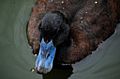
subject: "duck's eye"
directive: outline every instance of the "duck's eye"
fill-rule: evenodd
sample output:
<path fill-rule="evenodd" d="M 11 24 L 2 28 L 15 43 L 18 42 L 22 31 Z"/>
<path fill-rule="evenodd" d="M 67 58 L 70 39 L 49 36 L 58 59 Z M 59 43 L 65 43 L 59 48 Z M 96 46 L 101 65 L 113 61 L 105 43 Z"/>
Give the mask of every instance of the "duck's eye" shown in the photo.
<path fill-rule="evenodd" d="M 42 36 L 44 36 L 46 33 L 45 29 L 41 27 L 39 30 L 40 30 Z"/>

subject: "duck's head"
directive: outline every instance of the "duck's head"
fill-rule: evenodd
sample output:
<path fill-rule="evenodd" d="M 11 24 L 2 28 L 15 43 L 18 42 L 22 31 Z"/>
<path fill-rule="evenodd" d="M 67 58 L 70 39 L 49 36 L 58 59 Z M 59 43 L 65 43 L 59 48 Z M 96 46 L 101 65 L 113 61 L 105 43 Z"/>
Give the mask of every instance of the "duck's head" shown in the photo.
<path fill-rule="evenodd" d="M 40 39 L 40 46 L 38 55 L 36 59 L 35 67 L 38 72 L 42 73 L 46 73 L 50 72 L 53 67 L 53 62 L 55 57 L 57 46 L 63 42 L 66 38 L 62 38 L 61 40 L 57 40 L 57 41 L 54 39 L 59 38 L 63 37 L 60 35 L 64 29 L 61 28 L 64 27 L 65 23 L 65 19 L 62 13 L 58 12 L 48 12 L 50 13 L 46 13 L 42 19 L 40 25 L 39 24 L 39 29 L 41 34 Z M 61 41 L 61 42 L 57 44 L 56 42 L 58 41 Z"/>

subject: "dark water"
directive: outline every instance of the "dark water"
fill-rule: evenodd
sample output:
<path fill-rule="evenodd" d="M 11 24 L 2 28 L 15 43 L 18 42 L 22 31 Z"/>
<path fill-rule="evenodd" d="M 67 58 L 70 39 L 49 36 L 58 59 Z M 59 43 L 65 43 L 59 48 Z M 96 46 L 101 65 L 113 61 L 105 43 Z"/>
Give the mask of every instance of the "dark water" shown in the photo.
<path fill-rule="evenodd" d="M 29 70 L 33 67 L 34 67 L 35 58 L 32 54 L 32 51 L 29 46 L 27 42 L 26 33 L 26 25 L 30 15 L 31 9 L 31 8 L 34 4 L 35 0 L 0 0 L 0 79 L 120 79 L 120 24 L 116 29 L 116 31 L 111 37 L 101 44 L 97 50 L 93 52 L 93 54 L 84 59 L 80 62 L 73 65 L 71 66 L 73 67 L 62 67 L 54 68 L 49 74 L 43 75 L 38 74 Z"/>

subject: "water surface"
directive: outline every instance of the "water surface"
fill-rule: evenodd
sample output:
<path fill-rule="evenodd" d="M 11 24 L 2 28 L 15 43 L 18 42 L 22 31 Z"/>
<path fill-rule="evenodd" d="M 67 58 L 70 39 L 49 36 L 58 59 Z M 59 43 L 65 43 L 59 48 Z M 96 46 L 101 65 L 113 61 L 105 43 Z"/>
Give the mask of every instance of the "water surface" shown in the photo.
<path fill-rule="evenodd" d="M 35 0 L 1 0 L 0 3 L 0 55 L 0 79 L 119 79 L 120 77 L 120 25 L 116 28 L 116 32 L 108 39 L 106 41 L 99 45 L 99 48 L 86 58 L 79 62 L 71 66 L 74 68 L 68 67 L 62 67 L 54 68 L 49 74 L 45 75 L 41 75 L 30 71 L 31 68 L 34 67 L 35 58 L 32 53 L 32 51 L 28 44 L 26 34 L 26 25 L 30 15 L 31 9 L 35 2 Z"/>

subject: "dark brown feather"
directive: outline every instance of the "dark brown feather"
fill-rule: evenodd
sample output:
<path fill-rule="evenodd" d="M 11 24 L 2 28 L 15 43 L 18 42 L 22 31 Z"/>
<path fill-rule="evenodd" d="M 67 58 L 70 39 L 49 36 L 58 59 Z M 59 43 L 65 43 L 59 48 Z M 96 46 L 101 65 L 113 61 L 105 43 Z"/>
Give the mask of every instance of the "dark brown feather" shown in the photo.
<path fill-rule="evenodd" d="M 120 1 L 118 0 L 37 0 L 37 1 L 34 7 L 33 6 L 31 17 L 30 17 L 27 30 L 28 30 L 27 35 L 28 33 L 28 38 L 30 46 L 32 46 L 34 50 L 33 52 L 34 54 L 38 53 L 39 47 L 40 33 L 38 29 L 39 24 L 42 18 L 45 14 L 45 13 L 53 11 L 59 11 L 64 14 L 67 19 L 70 26 L 70 38 L 71 43 L 69 47 L 65 48 L 65 50 L 63 51 L 58 51 L 56 57 L 56 62 L 69 63 L 73 63 L 82 59 L 88 55 L 92 53 L 91 52 L 97 48 L 99 44 L 113 34 L 115 29 L 116 25 L 117 22 L 120 17 Z"/>

